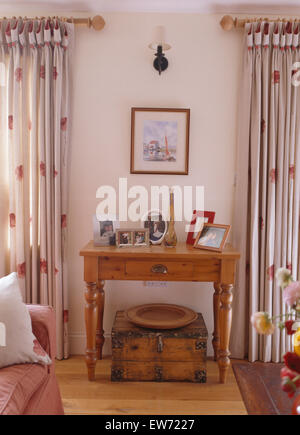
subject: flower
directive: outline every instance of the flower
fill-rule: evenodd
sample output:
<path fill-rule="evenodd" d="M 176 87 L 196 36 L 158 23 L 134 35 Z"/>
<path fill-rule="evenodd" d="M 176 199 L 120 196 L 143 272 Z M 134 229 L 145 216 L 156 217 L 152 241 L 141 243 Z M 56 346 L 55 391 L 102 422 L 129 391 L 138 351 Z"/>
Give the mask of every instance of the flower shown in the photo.
<path fill-rule="evenodd" d="M 293 320 L 289 320 L 284 323 L 284 327 L 286 328 L 286 331 L 288 335 L 293 335 L 296 331 L 298 327 L 300 327 L 300 322 L 296 322 Z M 298 325 L 299 323 L 299 326 Z"/>
<path fill-rule="evenodd" d="M 296 281 L 298 282 L 294 282 L 290 283 L 287 287 L 286 286 L 283 292 L 283 296 L 284 302 L 288 305 L 292 307 L 297 301 L 299 298 L 300 300 L 300 281 Z"/>
<path fill-rule="evenodd" d="M 285 268 L 278 268 L 276 272 L 276 279 L 280 287 L 284 288 L 292 282 L 292 279 L 291 272 L 289 269 Z"/>
<path fill-rule="evenodd" d="M 299 374 L 300 372 L 300 356 L 299 356 L 294 352 L 287 352 L 284 356 L 284 362 L 287 367 L 291 370 Z"/>
<path fill-rule="evenodd" d="M 254 327 L 259 334 L 269 335 L 273 334 L 274 330 L 275 330 L 275 326 L 269 316 L 268 313 L 264 312 L 255 312 L 251 317 L 251 322 Z"/>
<path fill-rule="evenodd" d="M 298 376 L 297 374 L 286 367 L 282 367 L 280 375 L 282 380 L 281 385 L 282 390 L 286 392 L 290 398 L 293 397 L 298 387 L 300 387 L 300 378 L 298 379 L 297 380 Z"/>
<path fill-rule="evenodd" d="M 300 326 L 294 337 L 294 350 L 298 357 L 299 356 L 300 358 Z"/>
<path fill-rule="evenodd" d="M 300 281 L 294 282 L 292 275 L 292 265 L 287 262 L 287 268 L 279 268 L 276 272 L 276 279 L 283 291 L 282 296 L 285 304 L 290 305 L 290 312 L 280 314 L 272 317 L 266 312 L 256 312 L 251 317 L 251 323 L 259 334 L 273 334 L 275 327 L 273 323 L 276 319 L 280 319 L 278 326 L 282 331 L 285 328 L 287 335 L 294 335 L 293 340 L 294 351 L 286 353 L 283 357 L 285 366 L 281 371 L 281 389 L 286 392 L 291 399 L 294 396 L 298 388 L 300 388 Z M 274 265 L 267 268 L 267 275 L 269 280 L 272 280 L 274 275 Z M 276 181 L 276 171 L 270 170 L 274 177 L 274 181 Z M 296 399 L 300 403 L 300 394 Z M 293 413 L 297 415 L 297 410 L 296 412 L 293 407 Z M 299 412 L 300 414 L 300 405 Z"/>

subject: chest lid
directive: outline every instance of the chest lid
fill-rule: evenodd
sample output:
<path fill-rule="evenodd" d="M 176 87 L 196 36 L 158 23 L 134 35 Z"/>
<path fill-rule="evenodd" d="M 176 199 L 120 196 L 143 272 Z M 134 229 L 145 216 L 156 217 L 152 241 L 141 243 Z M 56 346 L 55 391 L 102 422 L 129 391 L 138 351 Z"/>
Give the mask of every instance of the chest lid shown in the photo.
<path fill-rule="evenodd" d="M 176 329 L 166 329 L 162 330 L 143 328 L 135 325 L 128 320 L 126 316 L 124 311 L 117 311 L 114 323 L 112 330 L 112 336 L 125 337 L 157 337 L 158 333 L 163 338 L 171 337 L 186 338 L 200 338 L 207 339 L 208 334 L 207 330 L 202 314 L 198 312 L 198 316 L 196 320 L 190 324 L 184 327 Z"/>

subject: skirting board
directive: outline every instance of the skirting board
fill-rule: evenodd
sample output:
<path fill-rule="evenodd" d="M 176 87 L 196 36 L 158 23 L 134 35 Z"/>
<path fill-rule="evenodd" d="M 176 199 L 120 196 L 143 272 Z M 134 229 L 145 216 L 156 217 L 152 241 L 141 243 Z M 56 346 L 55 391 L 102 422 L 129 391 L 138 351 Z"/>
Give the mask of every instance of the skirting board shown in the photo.
<path fill-rule="evenodd" d="M 70 355 L 83 355 L 85 354 L 86 344 L 86 338 L 85 334 L 69 334 L 69 343 Z M 111 335 L 110 333 L 106 333 L 104 334 L 105 340 L 103 350 L 103 356 L 107 356 L 112 354 L 111 347 Z M 213 356 L 213 350 L 210 339 L 208 342 L 208 355 L 209 357 Z"/>

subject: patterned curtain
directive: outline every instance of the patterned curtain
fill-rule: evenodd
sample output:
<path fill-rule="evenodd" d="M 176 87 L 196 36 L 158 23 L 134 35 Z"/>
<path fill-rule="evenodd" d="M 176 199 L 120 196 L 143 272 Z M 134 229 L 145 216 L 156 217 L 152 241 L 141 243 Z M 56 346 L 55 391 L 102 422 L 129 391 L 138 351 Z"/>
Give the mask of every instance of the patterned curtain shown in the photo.
<path fill-rule="evenodd" d="M 277 267 L 288 267 L 292 272 L 294 279 L 299 279 L 300 272 L 299 255 L 300 168 L 300 89 L 298 85 L 300 81 L 300 63 L 300 52 L 299 23 L 270 23 L 258 22 L 246 26 L 243 67 L 243 73 L 240 91 L 241 98 L 239 111 L 238 156 L 234 228 L 234 243 L 240 249 L 242 256 L 238 269 L 233 317 L 233 331 L 240 331 L 232 334 L 231 348 L 233 356 L 241 358 L 248 354 L 249 360 L 258 360 L 280 362 L 283 354 L 292 348 L 291 338 L 277 329 L 273 336 L 262 337 L 258 335 L 250 325 L 249 318 L 254 311 L 267 311 L 274 316 L 286 311 L 281 291 L 274 277 Z"/>
<path fill-rule="evenodd" d="M 2 197 L 7 193 L 9 208 L 8 213 L 9 233 L 7 249 L 2 247 L 2 258 L 6 249 L 9 253 L 9 271 L 17 271 L 25 302 L 54 306 L 56 311 L 57 329 L 57 357 L 61 359 L 68 356 L 68 336 L 67 332 L 68 310 L 66 257 L 67 197 L 67 180 L 70 116 L 69 98 L 70 82 L 70 48 L 72 44 L 74 32 L 73 24 L 47 20 L 25 21 L 20 19 L 14 20 L 2 21 L 0 35 L 0 65 L 4 65 L 5 75 L 0 91 L 1 95 L 1 150 L 7 146 L 8 189 L 2 188 Z"/>

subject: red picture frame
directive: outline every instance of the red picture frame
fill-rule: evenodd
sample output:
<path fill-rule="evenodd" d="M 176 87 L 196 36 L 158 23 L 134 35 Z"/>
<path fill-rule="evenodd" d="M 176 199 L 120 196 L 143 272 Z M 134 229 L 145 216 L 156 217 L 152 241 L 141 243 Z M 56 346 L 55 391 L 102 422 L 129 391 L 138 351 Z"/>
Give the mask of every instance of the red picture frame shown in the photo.
<path fill-rule="evenodd" d="M 204 223 L 214 223 L 215 213 L 214 211 L 204 211 L 194 210 L 193 213 L 192 220 L 190 225 L 189 234 L 188 232 L 186 243 L 189 245 L 194 245 L 197 235 L 199 231 L 198 230 L 195 234 L 195 227 L 197 220 L 197 218 L 204 218 Z"/>

